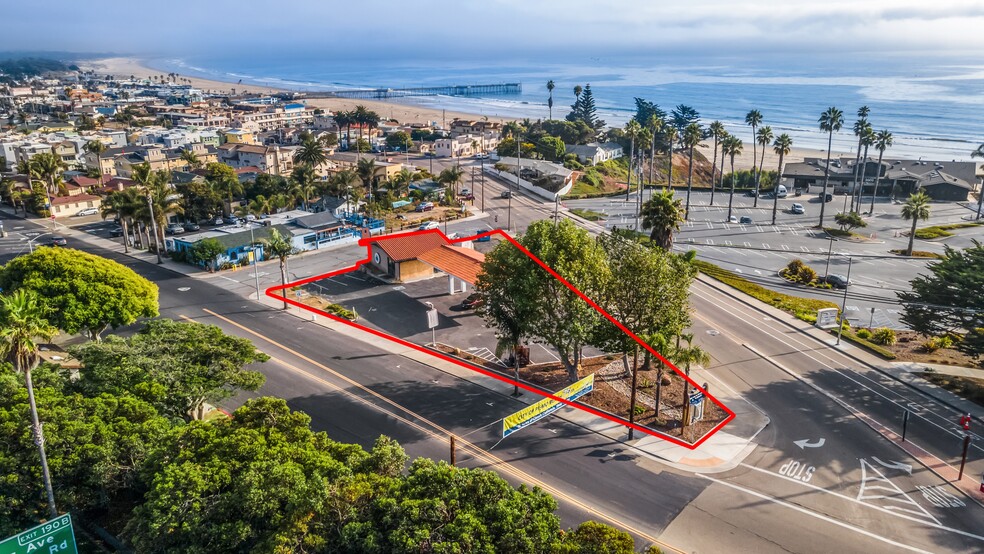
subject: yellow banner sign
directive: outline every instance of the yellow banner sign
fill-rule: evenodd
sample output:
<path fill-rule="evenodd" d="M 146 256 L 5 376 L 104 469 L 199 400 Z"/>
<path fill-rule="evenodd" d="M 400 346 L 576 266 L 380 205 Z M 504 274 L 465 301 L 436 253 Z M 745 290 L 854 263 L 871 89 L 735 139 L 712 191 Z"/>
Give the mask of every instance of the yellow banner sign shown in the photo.
<path fill-rule="evenodd" d="M 532 424 L 559 410 L 565 404 L 551 398 L 544 399 L 504 418 L 503 423 L 503 438 Z M 593 391 L 594 373 L 555 393 L 555 396 L 568 400 L 575 400 Z"/>

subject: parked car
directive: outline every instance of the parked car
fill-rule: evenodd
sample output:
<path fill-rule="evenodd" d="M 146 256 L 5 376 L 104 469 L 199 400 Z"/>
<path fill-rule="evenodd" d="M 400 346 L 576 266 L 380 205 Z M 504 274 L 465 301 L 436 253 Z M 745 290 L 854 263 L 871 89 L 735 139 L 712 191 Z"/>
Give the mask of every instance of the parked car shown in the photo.
<path fill-rule="evenodd" d="M 418 231 L 432 230 L 440 228 L 440 224 L 435 221 L 429 221 L 423 223 L 419 226 Z"/>
<path fill-rule="evenodd" d="M 476 159 L 488 159 L 490 154 L 481 152 L 474 155 L 475 160 Z"/>
<path fill-rule="evenodd" d="M 747 197 L 754 197 L 758 194 L 757 193 L 753 188 L 752 190 L 746 191 L 744 195 Z"/>
<path fill-rule="evenodd" d="M 846 277 L 842 275 L 832 274 L 825 277 L 825 282 L 832 285 L 837 288 L 847 288 L 851 284 Z"/>
<path fill-rule="evenodd" d="M 183 225 L 184 230 L 189 232 L 198 231 L 200 230 L 200 226 L 196 223 L 192 222 L 185 222 Z"/>
<path fill-rule="evenodd" d="M 738 217 L 733 215 L 729 217 L 729 223 L 738 223 Z"/>
<path fill-rule="evenodd" d="M 415 209 L 416 212 L 421 212 L 430 211 L 434 209 L 434 204 L 431 202 L 424 202 L 417 205 Z"/>
<path fill-rule="evenodd" d="M 461 198 L 466 201 L 471 201 L 475 200 L 475 198 L 474 194 L 468 193 Z"/>
<path fill-rule="evenodd" d="M 487 235 L 476 238 L 474 242 L 490 242 L 491 240 L 491 235 Z M 479 235 L 479 234 L 487 232 L 487 231 L 483 229 L 480 229 L 475 231 L 475 235 Z"/>
<path fill-rule="evenodd" d="M 507 198 L 511 198 L 512 194 L 512 191 L 508 190 L 505 190 L 500 196 L 500 198 L 507 199 Z"/>
<path fill-rule="evenodd" d="M 115 238 L 118 237 L 122 237 L 124 234 L 123 228 L 119 226 L 115 227 L 110 230 L 110 236 Z"/>
<path fill-rule="evenodd" d="M 96 215 L 99 213 L 99 209 L 94 207 L 88 207 L 90 208 L 85 208 L 77 212 L 74 216 L 78 217 Z"/>
<path fill-rule="evenodd" d="M 168 225 L 165 229 L 166 234 L 172 235 L 183 234 L 185 230 L 181 224 L 173 223 Z"/>
<path fill-rule="evenodd" d="M 460 307 L 463 309 L 473 309 L 478 307 L 484 304 L 484 299 L 480 293 L 472 293 L 461 303 Z"/>
<path fill-rule="evenodd" d="M 51 247 L 66 246 L 67 244 L 67 240 L 65 237 L 57 236 L 53 236 L 40 245 L 45 246 L 53 246 Z"/>
<path fill-rule="evenodd" d="M 833 198 L 832 194 L 828 193 L 825 196 L 822 192 L 819 197 L 820 198 L 821 198 L 823 202 L 831 202 Z"/>
<path fill-rule="evenodd" d="M 221 216 L 216 216 L 215 218 L 209 221 L 209 224 L 214 225 L 222 225 L 224 222 L 224 218 Z"/>
<path fill-rule="evenodd" d="M 471 193 L 470 189 L 466 188 L 464 188 L 459 191 L 459 196 L 466 196 L 471 194 Z"/>
<path fill-rule="evenodd" d="M 222 223 L 227 224 L 236 224 L 239 222 L 239 218 L 234 215 L 229 214 L 231 215 L 223 216 L 222 219 Z"/>
<path fill-rule="evenodd" d="M 790 210 L 792 214 L 798 214 L 800 215 L 805 214 L 805 210 L 802 204 L 798 203 L 793 203 L 791 206 Z"/>
<path fill-rule="evenodd" d="M 739 222 L 740 224 L 749 225 L 753 223 L 752 218 L 748 216 L 744 216 L 740 217 Z"/>

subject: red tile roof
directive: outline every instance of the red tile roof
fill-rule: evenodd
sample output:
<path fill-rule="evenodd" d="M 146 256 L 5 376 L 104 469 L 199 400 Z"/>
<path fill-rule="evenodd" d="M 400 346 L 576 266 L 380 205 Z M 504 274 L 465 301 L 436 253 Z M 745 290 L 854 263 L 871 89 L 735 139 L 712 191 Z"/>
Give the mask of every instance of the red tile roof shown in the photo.
<path fill-rule="evenodd" d="M 416 258 L 444 272 L 455 276 L 473 285 L 477 282 L 477 278 L 485 258 L 483 254 L 472 249 L 444 244 L 421 254 Z"/>
<path fill-rule="evenodd" d="M 82 187 L 89 187 L 98 184 L 99 180 L 94 178 L 90 178 L 82 175 L 79 175 L 72 178 L 70 182 Z"/>
<path fill-rule="evenodd" d="M 441 234 L 437 231 L 418 233 L 400 236 L 382 238 L 373 241 L 395 262 L 401 262 L 416 259 L 422 254 L 447 243 Z"/>
<path fill-rule="evenodd" d="M 60 197 L 55 197 L 51 198 L 51 204 L 54 205 L 73 204 L 83 202 L 101 200 L 101 197 L 95 195 L 83 194 Z"/>

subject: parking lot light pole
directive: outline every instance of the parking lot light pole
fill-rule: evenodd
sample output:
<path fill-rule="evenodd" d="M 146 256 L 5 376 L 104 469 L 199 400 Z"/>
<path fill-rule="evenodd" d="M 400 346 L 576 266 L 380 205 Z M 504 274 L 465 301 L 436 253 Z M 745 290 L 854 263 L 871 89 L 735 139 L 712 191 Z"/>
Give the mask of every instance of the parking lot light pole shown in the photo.
<path fill-rule="evenodd" d="M 842 301 L 840 324 L 836 344 L 839 346 L 841 342 L 841 338 L 846 310 L 846 304 L 848 289 L 850 285 L 850 277 L 853 259 L 851 256 L 848 256 L 849 263 L 845 286 L 844 287 L 844 293 Z"/>

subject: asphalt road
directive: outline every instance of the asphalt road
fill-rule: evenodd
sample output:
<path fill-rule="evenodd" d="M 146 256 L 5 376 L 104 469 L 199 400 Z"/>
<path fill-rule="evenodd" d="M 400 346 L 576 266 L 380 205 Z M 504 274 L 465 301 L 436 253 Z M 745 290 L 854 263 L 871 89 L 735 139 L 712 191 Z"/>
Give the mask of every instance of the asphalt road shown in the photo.
<path fill-rule="evenodd" d="M 520 407 L 512 399 L 431 368 L 350 340 L 278 310 L 263 308 L 242 297 L 250 278 L 240 270 L 234 279 L 195 279 L 103 249 L 80 246 L 128 265 L 160 285 L 162 315 L 218 324 L 226 331 L 251 338 L 274 359 L 260 367 L 269 379 L 261 393 L 281 396 L 313 417 L 313 425 L 338 439 L 369 445 L 380 433 L 396 437 L 412 456 L 447 457 L 446 430 L 476 444 L 476 451 L 459 453 L 460 464 L 495 468 L 511 480 L 542 485 L 561 498 L 561 514 L 567 526 L 592 517 L 628 528 L 638 537 L 658 537 L 693 551 L 780 551 L 961 552 L 980 550 L 984 539 L 974 535 L 984 528 L 984 510 L 973 504 L 943 508 L 932 503 L 962 497 L 861 422 L 842 405 L 738 346 L 743 340 L 856 407 L 889 424 L 901 398 L 917 403 L 927 426 L 913 424 L 911 439 L 944 455 L 951 450 L 941 426 L 951 418 L 923 398 L 911 399 L 857 370 L 840 370 L 854 365 L 788 329 L 776 328 L 756 311 L 695 286 L 697 330 L 716 361 L 710 370 L 769 414 L 774 423 L 755 439 L 759 446 L 743 465 L 727 473 L 700 477 L 668 468 L 625 446 L 555 417 L 513 436 L 496 446 L 496 420 Z M 799 448 L 793 441 L 826 439 L 822 448 Z M 314 271 L 316 257 L 303 257 L 293 264 L 294 272 L 302 259 Z M 912 475 L 881 463 L 912 466 Z M 261 266 L 267 280 L 276 280 L 269 266 Z M 974 451 L 973 470 L 980 469 L 980 452 Z M 920 487 L 942 487 L 927 496 Z"/>

